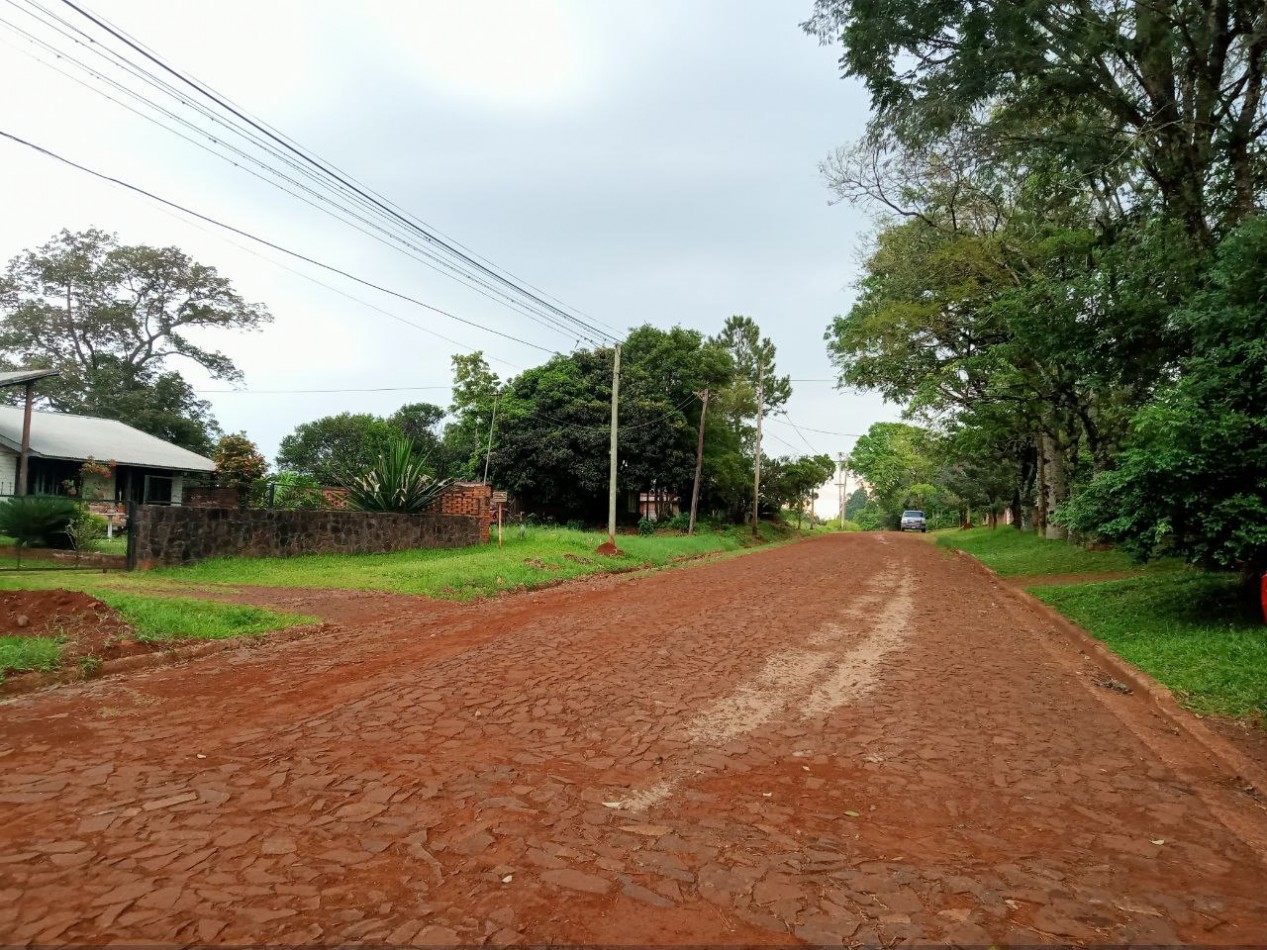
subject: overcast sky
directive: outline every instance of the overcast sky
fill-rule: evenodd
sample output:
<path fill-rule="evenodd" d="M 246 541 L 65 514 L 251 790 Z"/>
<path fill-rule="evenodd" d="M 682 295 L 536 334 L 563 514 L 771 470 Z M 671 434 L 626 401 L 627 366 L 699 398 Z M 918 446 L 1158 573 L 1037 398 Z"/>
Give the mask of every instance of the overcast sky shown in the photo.
<path fill-rule="evenodd" d="M 637 5 L 613 0 L 354 3 L 233 1 L 194 5 L 146 0 L 88 0 L 88 6 L 197 77 L 425 221 L 525 280 L 613 327 L 680 324 L 714 334 L 729 314 L 751 314 L 778 346 L 779 369 L 796 379 L 825 380 L 832 376 L 822 337 L 830 318 L 848 307 L 867 221 L 855 208 L 829 205 L 816 165 L 829 150 L 858 136 L 866 119 L 867 99 L 858 84 L 838 78 L 837 55 L 798 30 L 810 0 L 645 0 Z M 315 394 L 209 393 L 217 417 L 226 430 L 244 430 L 270 455 L 295 424 L 341 410 L 388 413 L 406 401 L 448 402 L 452 346 L 275 265 L 276 260 L 486 354 L 504 378 L 547 357 L 279 256 L 242 246 L 125 192 L 0 140 L 5 199 L 0 222 L 0 254 L 6 259 L 65 227 L 110 229 L 125 243 L 173 244 L 221 270 L 247 299 L 265 303 L 277 319 L 261 333 L 210 338 L 245 370 L 247 390 L 435 386 L 415 392 Z M 52 58 L 1 24 L 0 85 L 7 90 L 0 128 L 222 220 L 513 335 L 566 352 L 574 343 L 422 266 L 123 109 L 23 54 Z M 898 413 L 874 396 L 840 392 L 826 382 L 796 382 L 788 413 L 808 441 L 782 421 L 769 426 L 771 454 L 848 451 L 853 439 L 815 432 L 855 433 Z M 9 4 L 0 17 L 44 36 L 53 35 Z M 181 365 L 200 391 L 226 388 Z M 79 26 L 88 24 L 57 0 L 41 1 Z M 93 53 L 58 41 L 86 61 Z"/>

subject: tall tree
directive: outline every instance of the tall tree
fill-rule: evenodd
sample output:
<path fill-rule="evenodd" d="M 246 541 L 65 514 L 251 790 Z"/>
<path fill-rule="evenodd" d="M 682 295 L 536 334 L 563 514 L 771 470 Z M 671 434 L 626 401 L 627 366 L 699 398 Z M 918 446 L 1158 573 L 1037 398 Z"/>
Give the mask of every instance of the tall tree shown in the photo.
<path fill-rule="evenodd" d="M 453 460 L 456 475 L 467 478 L 476 478 L 481 475 L 488 450 L 488 441 L 494 414 L 494 407 L 503 384 L 497 375 L 492 372 L 482 352 L 478 351 L 469 354 L 452 355 L 454 382 L 449 410 L 454 420 L 445 428 L 443 438 L 447 456 Z"/>
<path fill-rule="evenodd" d="M 1019 0 L 1003 4 L 967 0 L 868 2 L 816 0 L 813 16 L 802 26 L 825 41 L 843 41 L 842 72 L 863 81 L 871 96 L 875 137 L 894 135 L 906 145 L 935 141 L 957 128 L 1003 152 L 1038 144 L 1058 152 L 1065 165 L 1111 192 L 1122 174 L 1142 174 L 1138 190 L 1151 190 L 1203 245 L 1262 205 L 1265 165 L 1258 141 L 1267 129 L 1267 7 L 1257 2 L 1202 0 L 1156 3 L 1127 0 Z"/>
<path fill-rule="evenodd" d="M 61 373 L 40 387 L 41 397 L 54 409 L 114 417 L 166 438 L 177 432 L 179 443 L 206 452 L 217 431 L 204 403 L 197 401 L 171 364 L 182 358 L 194 363 L 218 380 L 239 381 L 243 375 L 225 353 L 205 348 L 194 339 L 211 330 L 255 331 L 272 319 L 263 305 L 246 303 L 214 268 L 197 263 L 177 248 L 120 245 L 114 236 L 96 229 L 77 233 L 64 231 L 42 246 L 14 257 L 0 281 L 0 360 L 9 365 L 49 366 Z"/>
<path fill-rule="evenodd" d="M 775 363 L 777 351 L 769 337 L 762 337 L 760 327 L 750 316 L 734 315 L 727 320 L 716 341 L 730 352 L 735 368 L 735 380 L 727 401 L 741 426 L 747 418 L 755 418 L 753 445 L 754 472 L 752 498 L 752 525 L 755 534 L 759 522 L 763 416 L 782 406 L 791 398 L 790 377 L 777 375 Z"/>

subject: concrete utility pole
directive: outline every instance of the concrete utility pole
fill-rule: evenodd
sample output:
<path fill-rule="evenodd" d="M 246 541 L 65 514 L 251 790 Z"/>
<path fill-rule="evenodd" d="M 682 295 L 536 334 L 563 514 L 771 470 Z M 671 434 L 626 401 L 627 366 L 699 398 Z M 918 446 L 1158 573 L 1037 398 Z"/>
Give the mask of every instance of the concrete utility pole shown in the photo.
<path fill-rule="evenodd" d="M 757 368 L 758 374 L 756 393 L 757 397 L 756 441 L 754 477 L 754 496 L 753 533 L 754 537 L 759 537 L 759 498 L 761 467 L 762 439 L 763 404 L 764 368 L 763 364 L 759 359 Z"/>
<path fill-rule="evenodd" d="M 845 467 L 845 454 L 839 453 L 839 467 L 840 481 L 837 483 L 840 490 L 840 526 L 843 531 L 846 519 L 847 494 L 846 492 L 847 486 L 847 477 Z"/>
<path fill-rule="evenodd" d="M 30 449 L 30 432 L 32 416 L 34 393 L 34 381 L 28 381 L 25 385 L 25 402 L 18 477 L 16 492 L 17 496 L 24 496 L 28 494 L 28 472 Z"/>
<path fill-rule="evenodd" d="M 491 458 L 491 452 L 498 400 L 500 394 L 496 393 L 491 416 L 483 478 L 482 483 L 486 485 L 488 482 L 489 463 Z"/>
<path fill-rule="evenodd" d="M 688 530 L 688 535 L 693 534 L 696 525 L 697 509 L 702 473 L 702 454 L 704 445 L 705 423 L 708 402 L 710 393 L 706 388 L 700 395 L 702 402 L 701 417 L 699 425 L 697 452 L 697 461 L 693 487 Z"/>
<path fill-rule="evenodd" d="M 608 543 L 615 547 L 616 514 L 617 510 L 617 458 L 618 412 L 620 363 L 620 345 L 616 344 L 614 352 L 610 438 L 610 451 Z"/>

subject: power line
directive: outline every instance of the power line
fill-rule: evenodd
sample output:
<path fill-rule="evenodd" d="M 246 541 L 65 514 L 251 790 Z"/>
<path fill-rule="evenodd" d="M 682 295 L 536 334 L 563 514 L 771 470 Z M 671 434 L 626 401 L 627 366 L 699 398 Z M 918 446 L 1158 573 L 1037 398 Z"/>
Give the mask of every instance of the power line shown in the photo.
<path fill-rule="evenodd" d="M 467 325 L 543 352 L 553 354 L 555 351 L 488 327 L 402 293 L 356 276 L 338 267 L 319 261 L 241 229 L 192 210 L 137 186 L 86 167 L 45 148 L 1 129 L 0 136 L 85 173 L 151 199 L 204 221 L 302 261 L 340 275 L 353 281 Z M 389 314 L 393 319 L 428 333 L 426 328 L 400 317 Z"/>
<path fill-rule="evenodd" d="M 589 334 L 602 338 L 613 339 L 610 335 L 546 300 L 473 257 L 384 202 L 349 177 L 339 172 L 314 153 L 245 113 L 220 94 L 165 62 L 161 57 L 108 22 L 70 0 L 61 0 L 64 4 L 173 77 L 294 155 L 303 162 L 317 169 L 327 178 L 336 182 L 450 255 L 558 317 Z"/>
<path fill-rule="evenodd" d="M 864 434 L 854 433 L 846 433 L 828 430 L 819 429 L 806 426 L 799 427 L 805 431 L 826 435 L 849 438 L 860 438 Z M 792 422 L 789 418 L 782 418 L 772 417 L 771 421 L 789 425 L 796 429 L 796 424 Z"/>
<path fill-rule="evenodd" d="M 550 314 L 541 314 L 480 277 L 466 272 L 450 261 L 322 194 L 273 166 L 186 119 L 126 85 L 106 75 L 2 17 L 0 23 L 60 59 L 67 60 L 93 78 L 213 143 L 208 145 L 151 116 L 23 49 L 24 54 L 94 93 L 204 151 L 405 256 L 463 284 L 470 289 L 568 338 L 575 333 Z M 28 0 L 29 4 L 89 41 L 91 47 L 55 24 L 18 5 L 15 0 L 5 1 L 55 32 L 164 93 L 214 123 L 227 127 L 324 190 L 331 191 L 330 184 L 231 121 L 226 123 L 209 110 L 179 92 L 175 88 L 93 40 L 87 33 L 35 2 Z M 358 207 L 381 219 L 382 215 L 343 190 L 334 190 L 340 200 L 349 199 Z M 287 184 L 280 184 L 216 149 L 224 149 Z"/>
<path fill-rule="evenodd" d="M 399 316 L 372 303 L 312 276 L 230 238 L 205 227 L 195 221 L 190 221 L 170 209 L 159 205 L 156 210 L 203 232 L 214 236 L 246 253 L 365 307 L 397 321 L 404 320 Z M 413 325 L 424 332 L 468 352 L 484 352 L 482 348 L 474 347 L 420 325 Z M 525 367 L 491 354 L 486 354 L 487 359 L 521 371 Z"/>
<path fill-rule="evenodd" d="M 785 413 L 783 413 L 784 418 L 790 423 L 797 434 L 810 450 L 812 452 L 814 451 L 814 447 L 805 436 L 801 429 L 795 425 Z"/>

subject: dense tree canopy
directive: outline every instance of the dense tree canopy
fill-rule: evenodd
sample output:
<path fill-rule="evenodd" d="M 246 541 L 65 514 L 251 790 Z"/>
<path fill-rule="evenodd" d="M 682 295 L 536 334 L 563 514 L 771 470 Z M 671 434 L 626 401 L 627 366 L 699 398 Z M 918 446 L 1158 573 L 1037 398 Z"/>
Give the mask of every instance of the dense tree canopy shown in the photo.
<path fill-rule="evenodd" d="M 369 470 L 386 453 L 394 440 L 406 439 L 417 456 L 426 460 L 429 473 L 443 475 L 447 467 L 443 447 L 435 430 L 445 415 L 442 408 L 426 403 L 408 404 L 387 418 L 367 413 L 342 413 L 301 424 L 281 441 L 277 457 L 278 470 L 311 477 L 326 486 L 340 485 L 351 476 Z"/>
<path fill-rule="evenodd" d="M 878 213 L 878 227 L 853 308 L 832 321 L 826 339 L 842 385 L 880 391 L 927 432 L 935 502 L 996 516 L 1010 507 L 1017 527 L 1111 537 L 1145 555 L 1165 550 L 1222 566 L 1267 565 L 1267 535 L 1259 531 L 1267 490 L 1260 477 L 1264 404 L 1249 393 L 1261 391 L 1262 226 L 1267 160 L 1258 140 L 1266 129 L 1267 6 L 1210 0 L 1157 4 L 1104 0 L 1026 0 L 1016 3 L 817 0 L 807 30 L 843 44 L 842 71 L 866 83 L 874 111 L 867 135 L 823 162 L 827 185 L 839 199 L 866 204 Z M 877 507 L 896 502 L 882 459 L 903 454 L 860 443 L 853 467 L 871 481 Z M 919 484 L 900 487 L 912 498 Z"/>

